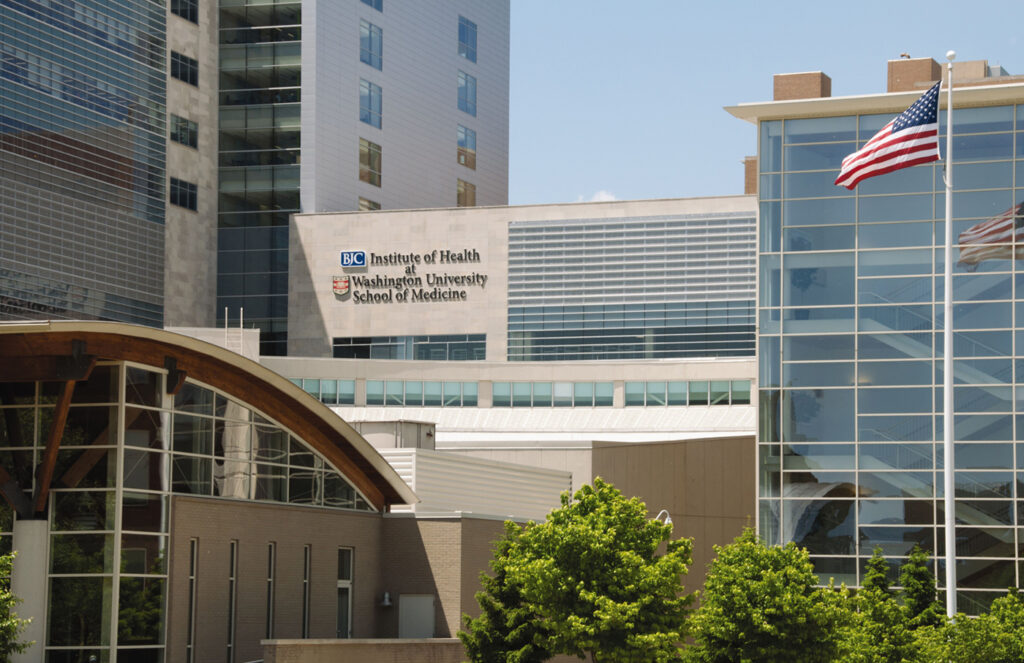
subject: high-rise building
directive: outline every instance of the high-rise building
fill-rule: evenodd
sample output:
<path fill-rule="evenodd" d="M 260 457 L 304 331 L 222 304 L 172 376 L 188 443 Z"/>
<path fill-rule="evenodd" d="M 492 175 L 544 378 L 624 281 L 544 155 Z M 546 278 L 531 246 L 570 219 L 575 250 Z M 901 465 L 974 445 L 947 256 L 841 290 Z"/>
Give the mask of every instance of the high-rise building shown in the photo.
<path fill-rule="evenodd" d="M 507 203 L 509 42 L 509 3 L 478 0 L 407 2 L 376 0 L 266 2 L 262 0 L 174 0 L 164 3 L 125 0 L 98 6 L 82 1 L 2 1 L 0 133 L 0 318 L 97 318 L 155 325 L 209 325 L 227 316 L 262 328 L 264 353 L 284 354 L 287 340 L 288 216 L 296 212 L 492 205 Z"/>
<path fill-rule="evenodd" d="M 793 541 L 809 550 L 819 576 L 859 585 L 867 558 L 879 547 L 895 569 L 916 544 L 936 555 L 936 575 L 944 585 L 942 449 L 944 162 L 940 161 L 865 180 L 852 191 L 833 185 L 842 161 L 941 78 L 940 66 L 931 59 L 890 61 L 888 94 L 830 98 L 830 80 L 821 72 L 775 76 L 775 100 L 729 107 L 729 113 L 758 125 L 759 219 L 758 298 L 760 534 L 772 544 Z M 961 260 L 954 265 L 953 341 L 957 583 L 959 608 L 970 611 L 984 608 L 992 598 L 1024 581 L 1024 443 L 1024 411 L 1020 397 L 1024 377 L 1024 276 L 1011 243 L 978 260 Z M 1024 79 L 977 61 L 956 64 L 953 132 L 953 236 L 1002 214 L 1011 222 L 1024 192 Z M 938 128 L 946 133 L 945 110 Z"/>
<path fill-rule="evenodd" d="M 166 9 L 164 4 L 143 0 L 120 0 L 108 2 L 5 0 L 0 3 L 0 285 L 0 319 L 69 318 L 118 320 L 158 326 L 163 323 L 166 167 Z"/>
<path fill-rule="evenodd" d="M 264 354 L 286 354 L 288 305 L 288 215 L 298 212 L 423 208 L 506 204 L 507 198 L 509 47 L 509 3 L 480 0 L 401 2 L 394 0 L 345 0 L 329 3 L 222 0 L 220 8 L 220 153 L 217 315 L 260 327 Z"/>

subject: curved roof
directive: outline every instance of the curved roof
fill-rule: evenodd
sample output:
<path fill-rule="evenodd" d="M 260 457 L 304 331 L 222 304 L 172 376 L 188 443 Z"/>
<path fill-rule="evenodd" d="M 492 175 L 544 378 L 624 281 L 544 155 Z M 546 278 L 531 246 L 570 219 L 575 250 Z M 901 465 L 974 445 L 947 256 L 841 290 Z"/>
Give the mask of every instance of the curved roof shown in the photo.
<path fill-rule="evenodd" d="M 361 435 L 324 405 L 288 380 L 253 361 L 231 351 L 194 338 L 158 329 L 114 322 L 46 321 L 36 322 L 0 323 L 0 379 L 47 380 L 67 380 L 62 373 L 79 356 L 86 355 L 107 360 L 125 360 L 159 368 L 173 368 L 186 376 L 215 388 L 253 407 L 292 431 L 335 466 L 375 507 L 383 511 L 393 504 L 412 504 L 419 501 L 411 489 L 381 456 Z"/>

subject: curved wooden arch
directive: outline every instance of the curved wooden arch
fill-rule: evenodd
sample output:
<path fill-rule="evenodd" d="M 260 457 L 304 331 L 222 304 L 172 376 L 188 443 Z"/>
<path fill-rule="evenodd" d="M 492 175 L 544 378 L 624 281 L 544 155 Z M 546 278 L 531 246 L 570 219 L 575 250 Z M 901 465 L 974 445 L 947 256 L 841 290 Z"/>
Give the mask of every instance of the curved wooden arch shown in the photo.
<path fill-rule="evenodd" d="M 262 412 L 293 432 L 334 465 L 378 510 L 385 511 L 393 504 L 410 504 L 418 501 L 412 490 L 369 443 L 350 426 L 325 406 L 285 378 L 238 354 L 197 339 L 161 330 L 120 323 L 51 321 L 40 323 L 0 323 L 0 381 L 65 381 L 77 379 L 73 368 L 91 360 L 128 361 L 169 371 L 168 391 L 173 393 L 186 377 L 211 386 Z"/>

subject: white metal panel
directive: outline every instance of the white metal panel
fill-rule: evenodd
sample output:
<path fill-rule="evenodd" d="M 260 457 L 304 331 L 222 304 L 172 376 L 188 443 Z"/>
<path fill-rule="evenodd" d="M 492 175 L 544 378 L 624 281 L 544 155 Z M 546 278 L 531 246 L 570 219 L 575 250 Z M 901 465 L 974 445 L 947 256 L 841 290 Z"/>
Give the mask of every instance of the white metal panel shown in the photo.
<path fill-rule="evenodd" d="M 416 491 L 421 503 L 411 506 L 395 506 L 393 512 L 439 513 L 458 512 L 523 520 L 541 520 L 553 508 L 558 507 L 560 494 L 570 488 L 571 476 L 568 472 L 495 461 L 429 450 L 411 449 L 385 449 L 380 452 Z"/>

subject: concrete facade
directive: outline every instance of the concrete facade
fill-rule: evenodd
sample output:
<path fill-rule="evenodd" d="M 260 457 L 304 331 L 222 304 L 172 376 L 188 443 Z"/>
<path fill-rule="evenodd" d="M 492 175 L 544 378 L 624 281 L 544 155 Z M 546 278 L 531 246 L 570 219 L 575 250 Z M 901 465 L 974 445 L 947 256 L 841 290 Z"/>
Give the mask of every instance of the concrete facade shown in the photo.
<path fill-rule="evenodd" d="M 456 180 L 461 179 L 475 184 L 477 205 L 503 205 L 507 203 L 510 3 L 506 0 L 434 0 L 388 4 L 379 13 L 357 0 L 326 2 L 303 2 L 302 85 L 302 151 L 301 190 L 302 210 L 309 213 L 359 209 L 359 197 L 379 203 L 383 209 L 400 209 L 456 206 Z M 380 70 L 361 62 L 359 35 L 361 19 L 381 28 L 383 37 L 383 61 Z M 358 156 L 360 137 L 381 146 L 382 166 L 380 187 L 360 181 Z M 359 79 L 378 85 L 382 91 L 381 128 L 360 121 Z M 459 164 L 457 158 L 456 129 L 459 124 L 475 131 L 477 144 L 475 170 Z M 477 24 L 476 61 L 460 56 L 456 45 L 460 15 Z M 475 116 L 457 108 L 457 75 L 462 70 L 477 80 Z"/>
<path fill-rule="evenodd" d="M 509 306 L 518 305 L 523 284 L 510 283 L 510 232 L 520 224 L 580 225 L 622 222 L 642 224 L 644 220 L 692 219 L 695 228 L 705 225 L 699 219 L 749 214 L 751 224 L 755 213 L 752 196 L 529 206 L 295 215 L 291 227 L 289 301 L 289 356 L 331 357 L 331 337 L 486 334 L 486 360 L 506 360 L 509 352 Z M 722 255 L 713 257 L 721 292 L 712 292 L 710 285 L 688 286 L 685 264 L 673 276 L 680 285 L 655 289 L 640 283 L 630 301 L 643 302 L 731 300 L 742 301 L 753 297 L 753 278 L 752 245 L 737 227 L 735 250 L 729 247 L 730 236 L 724 228 L 715 240 Z M 602 283 L 595 273 L 581 276 L 595 291 L 584 293 L 579 303 L 621 301 L 611 288 L 643 276 L 643 267 L 619 265 L 607 271 L 607 294 L 601 292 Z M 401 289 L 432 291 L 435 287 L 444 292 L 457 291 L 451 300 L 420 300 Z M 569 285 L 533 301 L 537 304 L 570 302 Z M 341 265 L 342 251 L 365 253 L 367 265 Z M 689 254 L 679 253 L 678 260 L 695 260 L 706 247 L 696 239 Z M 333 276 L 349 277 L 348 292 L 337 295 L 333 288 Z M 612 244 L 607 255 L 630 255 L 630 248 Z M 396 279 L 419 279 L 418 285 L 393 284 Z M 365 280 L 386 279 L 384 285 L 361 286 Z M 652 264 L 667 260 L 663 254 L 650 256 Z"/>
<path fill-rule="evenodd" d="M 198 188 L 196 212 L 168 204 L 165 222 L 164 292 L 164 326 L 186 326 L 209 327 L 214 325 L 214 298 L 216 287 L 216 254 L 218 86 L 218 7 L 216 2 L 198 2 L 198 24 L 167 11 L 167 52 L 176 51 L 199 61 L 199 83 L 196 87 L 168 76 L 167 113 L 198 123 L 198 140 L 195 148 L 167 139 L 167 175 L 196 184 Z"/>

